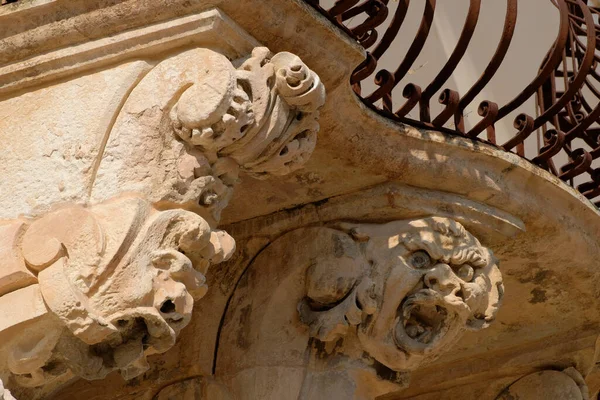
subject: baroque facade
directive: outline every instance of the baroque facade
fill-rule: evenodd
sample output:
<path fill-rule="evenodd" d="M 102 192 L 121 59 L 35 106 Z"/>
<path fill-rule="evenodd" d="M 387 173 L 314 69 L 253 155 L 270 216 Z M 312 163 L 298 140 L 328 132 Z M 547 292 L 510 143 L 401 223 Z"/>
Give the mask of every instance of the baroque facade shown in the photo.
<path fill-rule="evenodd" d="M 597 9 L 583 1 L 555 1 L 564 27 L 539 72 L 538 101 L 541 116 L 517 115 L 515 135 L 499 145 L 505 106 L 488 101 L 479 105 L 480 122 L 464 120 L 469 97 L 441 87 L 464 53 L 458 44 L 441 73 L 425 88 L 407 84 L 399 110 L 392 107 L 404 61 L 394 74 L 377 66 L 408 1 L 388 7 L 388 1 L 332 2 L 293 0 L 144 1 L 24 0 L 0 6 L 0 173 L 0 400 L 77 399 L 219 400 L 256 399 L 597 399 L 600 388 L 599 349 L 600 213 L 591 200 L 599 194 L 600 170 L 593 169 L 598 133 L 594 129 L 600 106 L 583 102 L 583 73 L 568 72 L 561 62 L 570 57 L 593 77 Z M 526 140 L 537 128 L 544 131 L 543 142 L 531 158 Z M 567 33 L 588 38 L 589 51 L 567 46 Z M 471 1 L 466 22 L 477 20 L 480 2 Z M 505 29 L 509 31 L 516 1 L 508 0 Z M 424 22 L 435 7 L 435 1 L 425 1 Z M 554 86 L 559 76 L 571 77 L 564 87 Z M 345 22 L 362 13 L 364 18 L 352 27 Z M 438 110 L 428 100 L 440 90 Z M 578 139 L 593 149 L 575 148 Z M 408 114 L 416 106 L 420 117 Z"/>

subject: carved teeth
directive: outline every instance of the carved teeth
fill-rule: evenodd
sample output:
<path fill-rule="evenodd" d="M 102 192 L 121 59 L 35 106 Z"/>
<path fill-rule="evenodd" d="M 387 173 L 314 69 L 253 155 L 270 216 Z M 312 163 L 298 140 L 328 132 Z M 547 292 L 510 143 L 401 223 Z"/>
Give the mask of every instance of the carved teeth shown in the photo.
<path fill-rule="evenodd" d="M 423 343 L 430 343 L 432 338 L 433 338 L 433 328 L 429 327 L 423 330 L 425 331 L 416 339 L 419 341 Z"/>
<path fill-rule="evenodd" d="M 418 312 L 418 306 L 414 305 L 412 302 L 408 303 L 407 301 L 407 304 L 403 309 L 404 324 L 406 327 L 406 324 L 410 318 L 413 311 L 416 308 Z"/>
<path fill-rule="evenodd" d="M 411 325 L 406 328 L 406 332 L 411 338 L 415 338 L 418 334 L 419 327 L 415 325 Z"/>

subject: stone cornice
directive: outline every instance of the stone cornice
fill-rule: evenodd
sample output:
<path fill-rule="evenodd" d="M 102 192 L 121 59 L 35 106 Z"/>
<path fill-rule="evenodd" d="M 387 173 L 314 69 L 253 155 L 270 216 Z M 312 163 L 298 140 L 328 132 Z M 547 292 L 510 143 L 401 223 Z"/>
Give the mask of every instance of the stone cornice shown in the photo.
<path fill-rule="evenodd" d="M 208 46 L 218 50 L 231 59 L 237 59 L 249 53 L 253 47 L 258 46 L 258 42 L 242 30 L 217 8 L 192 15 L 130 30 L 107 37 L 85 42 L 77 45 L 58 49 L 0 67 L 0 98 L 10 92 L 77 74 L 85 71 L 136 58 L 155 58 L 157 54 L 164 54 L 184 46 Z"/>

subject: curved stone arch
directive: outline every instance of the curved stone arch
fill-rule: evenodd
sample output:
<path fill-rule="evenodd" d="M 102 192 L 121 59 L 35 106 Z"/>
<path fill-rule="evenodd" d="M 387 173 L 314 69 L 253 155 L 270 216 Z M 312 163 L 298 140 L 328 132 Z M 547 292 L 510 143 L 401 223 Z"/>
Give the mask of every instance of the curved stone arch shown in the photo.
<path fill-rule="evenodd" d="M 501 277 L 494 256 L 458 223 L 446 218 L 430 217 L 378 225 L 358 224 L 339 224 L 337 229 L 325 227 L 301 228 L 287 233 L 275 240 L 260 252 L 244 272 L 229 303 L 220 333 L 214 374 L 240 398 L 341 398 L 369 399 L 406 388 L 411 371 L 433 360 L 455 343 L 465 330 L 482 328 L 492 321 L 501 299 Z M 432 259 L 425 271 L 408 265 L 416 254 L 424 253 L 426 248 Z M 388 312 L 392 309 L 404 312 L 404 328 L 398 328 Z M 235 391 L 240 387 L 248 388 L 250 381 L 257 382 L 252 393 Z M 431 338 L 417 335 L 416 329 L 432 330 Z M 486 324 L 472 324 L 471 319 L 485 318 Z M 466 265 L 470 276 L 462 276 Z M 439 316 L 427 316 L 438 309 Z M 454 290 L 445 290 L 456 283 Z M 373 257 L 374 250 L 381 255 Z"/>

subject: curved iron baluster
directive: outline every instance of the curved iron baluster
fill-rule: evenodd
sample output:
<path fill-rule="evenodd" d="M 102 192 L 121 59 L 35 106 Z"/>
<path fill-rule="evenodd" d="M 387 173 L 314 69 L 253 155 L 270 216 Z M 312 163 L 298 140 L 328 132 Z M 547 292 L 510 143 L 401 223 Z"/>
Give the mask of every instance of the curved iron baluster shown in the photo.
<path fill-rule="evenodd" d="M 548 0 L 557 8 L 559 15 L 559 27 L 557 36 L 534 78 L 513 99 L 500 105 L 488 100 L 481 102 L 477 110 L 481 118 L 467 133 L 465 127 L 464 112 L 490 82 L 503 64 L 514 36 L 517 17 L 517 0 L 506 0 L 506 11 L 502 33 L 493 56 L 476 82 L 462 95 L 451 88 L 442 89 L 463 59 L 470 44 L 478 21 L 481 4 L 481 0 L 469 0 L 469 7 L 458 41 L 447 60 L 432 80 L 422 89 L 412 82 L 403 87 L 401 106 L 394 111 L 394 88 L 404 79 L 423 50 L 435 18 L 436 0 L 426 0 L 420 26 L 406 53 L 400 59 L 394 72 L 384 69 L 377 70 L 378 61 L 391 49 L 405 20 L 411 0 L 398 0 L 391 21 L 385 26 L 389 0 L 365 0 L 359 4 L 357 0 L 338 0 L 331 15 L 318 6 L 318 0 L 306 0 L 326 15 L 366 48 L 374 48 L 363 63 L 356 68 L 351 78 L 352 88 L 366 104 L 386 116 L 402 122 L 478 139 L 481 132 L 487 131 L 487 142 L 496 144 L 496 124 L 523 106 L 529 99 L 534 98 L 538 112 L 535 118 L 522 111 L 512 122 L 517 132 L 499 148 L 525 157 L 525 141 L 534 131 L 541 131 L 543 139 L 535 156 L 527 158 L 533 163 L 547 170 L 578 189 L 589 199 L 600 197 L 600 169 L 592 164 L 600 157 L 600 25 L 595 23 L 594 17 L 600 17 L 600 8 L 590 7 L 585 0 Z M 376 89 L 367 95 L 361 95 L 361 83 L 373 75 Z M 439 101 L 444 107 L 435 118 L 431 115 L 430 100 L 439 92 Z M 353 27 L 348 26 L 349 19 L 361 15 L 363 23 Z M 566 155 L 569 160 L 558 168 L 555 164 L 559 153 Z M 419 116 L 410 116 L 410 111 L 419 106 Z M 453 117 L 454 129 L 444 126 Z"/>

